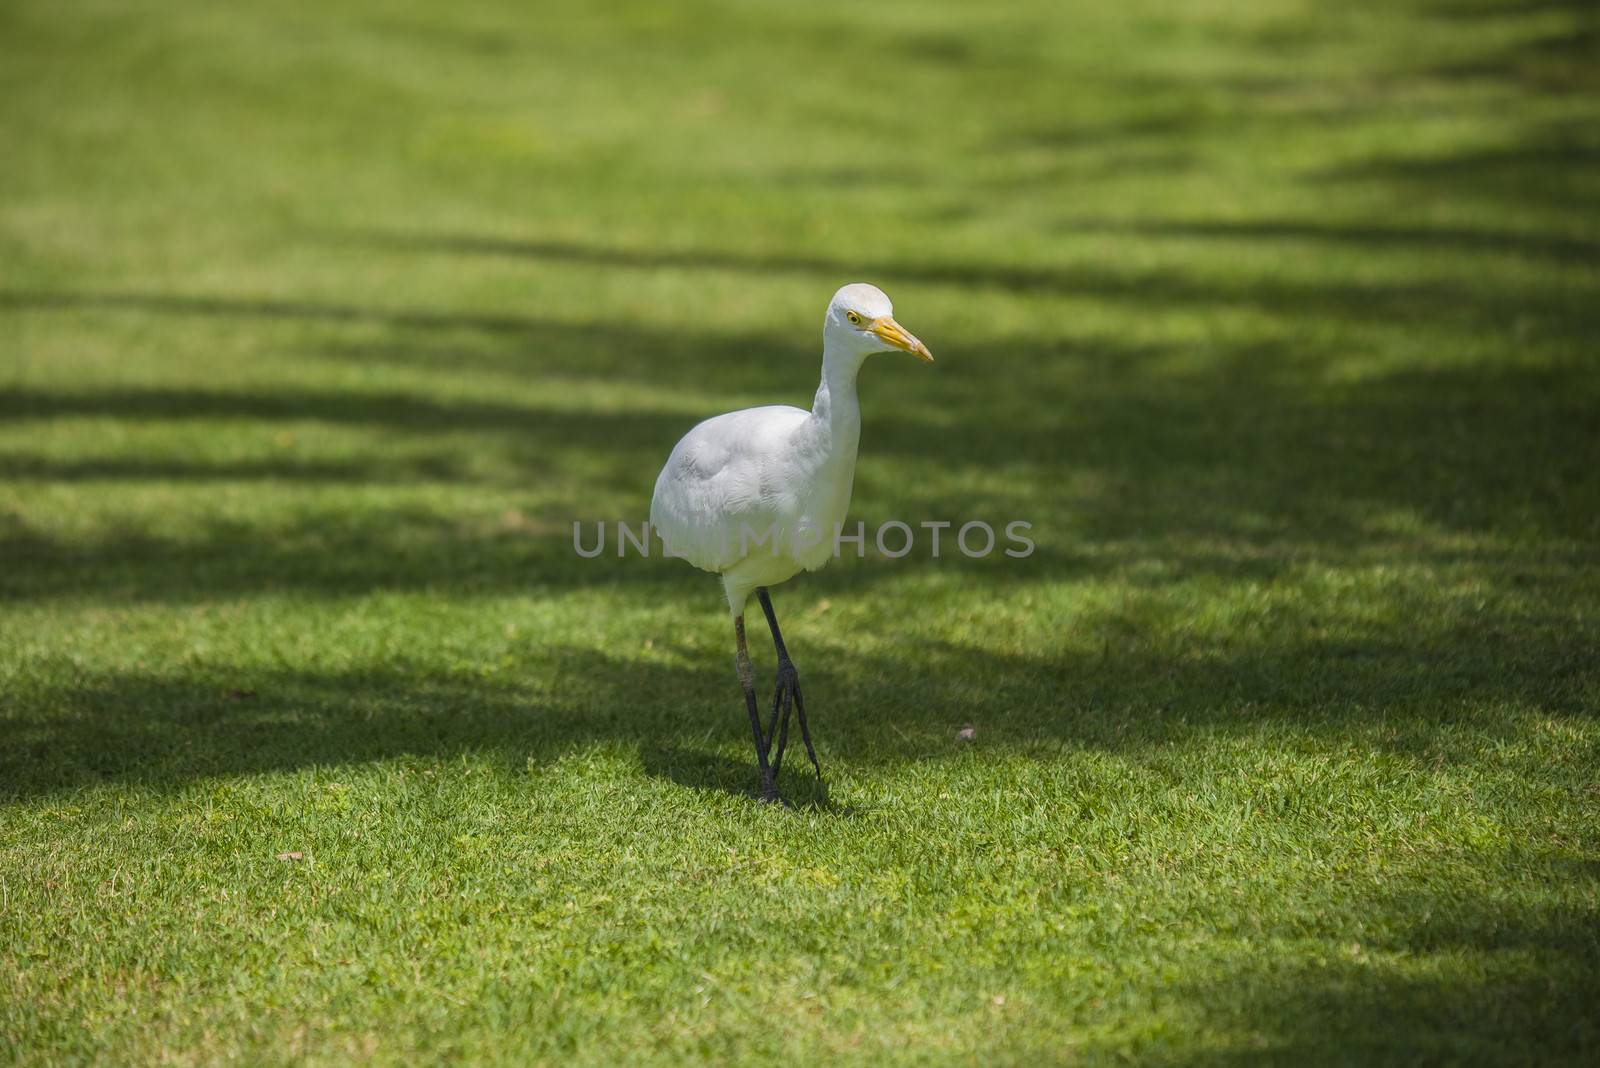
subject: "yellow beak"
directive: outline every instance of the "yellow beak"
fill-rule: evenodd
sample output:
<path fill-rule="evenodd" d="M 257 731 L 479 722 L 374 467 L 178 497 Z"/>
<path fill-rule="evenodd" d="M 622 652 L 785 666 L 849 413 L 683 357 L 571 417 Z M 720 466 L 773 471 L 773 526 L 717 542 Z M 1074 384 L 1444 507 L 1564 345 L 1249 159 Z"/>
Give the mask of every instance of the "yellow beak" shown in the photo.
<path fill-rule="evenodd" d="M 868 331 L 893 348 L 909 352 L 928 363 L 933 363 L 934 359 L 927 347 L 918 339 L 907 331 L 890 316 L 884 316 L 873 321 L 868 327 Z"/>

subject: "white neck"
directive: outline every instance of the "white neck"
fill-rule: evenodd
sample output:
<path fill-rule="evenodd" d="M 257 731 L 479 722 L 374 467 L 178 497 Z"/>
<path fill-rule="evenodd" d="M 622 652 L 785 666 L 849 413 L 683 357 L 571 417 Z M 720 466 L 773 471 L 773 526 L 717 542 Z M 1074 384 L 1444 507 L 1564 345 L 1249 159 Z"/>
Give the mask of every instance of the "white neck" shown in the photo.
<path fill-rule="evenodd" d="M 822 494 L 811 503 L 812 518 L 827 534 L 831 525 L 845 521 L 852 492 L 860 429 L 860 414 L 855 381 L 863 358 L 857 353 L 836 350 L 825 343 L 822 379 L 816 394 L 811 417 L 817 431 L 816 440 L 820 453 L 815 482 Z"/>
<path fill-rule="evenodd" d="M 827 430 L 830 459 L 842 459 L 853 465 L 859 439 L 860 415 L 856 385 L 857 375 L 864 358 L 861 354 L 838 350 L 825 342 L 822 375 L 822 379 L 814 399 L 812 414 Z"/>

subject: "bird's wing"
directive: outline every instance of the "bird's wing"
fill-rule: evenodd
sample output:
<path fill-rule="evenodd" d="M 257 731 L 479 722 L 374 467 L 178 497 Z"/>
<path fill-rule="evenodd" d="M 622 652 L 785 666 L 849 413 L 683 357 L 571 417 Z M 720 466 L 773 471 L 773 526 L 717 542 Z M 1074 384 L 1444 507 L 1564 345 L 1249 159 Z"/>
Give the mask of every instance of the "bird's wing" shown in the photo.
<path fill-rule="evenodd" d="M 812 413 L 788 406 L 771 406 L 738 411 L 709 419 L 696 426 L 677 443 L 657 480 L 651 507 L 651 527 L 664 539 L 669 550 L 705 570 L 720 572 L 742 559 L 743 531 L 750 530 L 757 536 L 797 511 L 792 480 L 779 477 L 797 438 L 809 424 Z"/>

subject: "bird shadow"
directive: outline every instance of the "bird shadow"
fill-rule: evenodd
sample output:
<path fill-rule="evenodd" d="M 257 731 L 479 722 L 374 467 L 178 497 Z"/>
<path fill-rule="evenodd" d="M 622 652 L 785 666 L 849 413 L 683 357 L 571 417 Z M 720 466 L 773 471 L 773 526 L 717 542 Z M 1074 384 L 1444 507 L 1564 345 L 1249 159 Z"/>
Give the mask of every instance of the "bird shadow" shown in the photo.
<path fill-rule="evenodd" d="M 759 784 L 755 781 L 753 756 L 737 759 L 719 750 L 709 750 L 669 742 L 657 745 L 643 744 L 639 750 L 641 765 L 645 773 L 697 791 L 726 793 L 755 800 L 760 798 Z M 785 756 L 788 773 L 779 775 L 778 786 L 787 806 L 796 810 L 846 817 L 860 815 L 864 810 L 835 800 L 830 796 L 825 780 L 818 780 L 810 769 L 795 766 L 792 751 Z"/>

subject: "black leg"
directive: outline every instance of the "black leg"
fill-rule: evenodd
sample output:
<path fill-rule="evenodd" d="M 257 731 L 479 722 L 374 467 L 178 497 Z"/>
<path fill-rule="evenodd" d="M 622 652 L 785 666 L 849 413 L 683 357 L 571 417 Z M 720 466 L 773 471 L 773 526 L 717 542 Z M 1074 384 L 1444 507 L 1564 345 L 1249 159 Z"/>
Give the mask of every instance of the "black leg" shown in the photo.
<path fill-rule="evenodd" d="M 780 715 L 784 693 L 783 688 L 780 686 L 775 690 L 772 707 L 764 737 L 770 761 L 772 756 L 772 747 L 777 734 Z M 773 761 L 775 778 L 777 774 L 777 761 Z"/>
<path fill-rule="evenodd" d="M 774 695 L 771 720 L 767 734 L 767 743 L 770 749 L 776 735 L 776 751 L 771 761 L 771 765 L 775 781 L 780 773 L 783 756 L 786 749 L 790 714 L 792 706 L 792 690 L 786 686 L 780 674 Z"/>
<path fill-rule="evenodd" d="M 782 754 L 786 745 L 788 721 L 791 704 L 798 717 L 804 743 L 820 783 L 823 777 L 810 735 L 799 682 L 798 672 L 788 654 L 776 617 L 768 589 L 759 586 L 756 592 L 770 628 L 779 662 L 777 685 L 772 716 L 774 723 L 780 723 L 777 754 L 773 762 L 773 774 L 781 766 Z M 767 742 L 773 741 L 770 729 Z"/>
<path fill-rule="evenodd" d="M 743 614 L 735 617 L 736 653 L 736 669 L 744 695 L 751 724 L 761 780 L 761 797 L 763 801 L 776 802 L 782 801 L 775 786 L 774 774 L 768 764 L 767 753 L 768 746 L 763 736 L 754 687 L 754 675 L 747 651 Z"/>
<path fill-rule="evenodd" d="M 814 750 L 797 674 L 793 682 L 793 698 L 802 737 L 808 756 L 817 774 L 819 782 L 822 782 L 822 774 L 818 760 Z M 785 719 L 785 729 L 787 725 L 787 719 Z"/>

